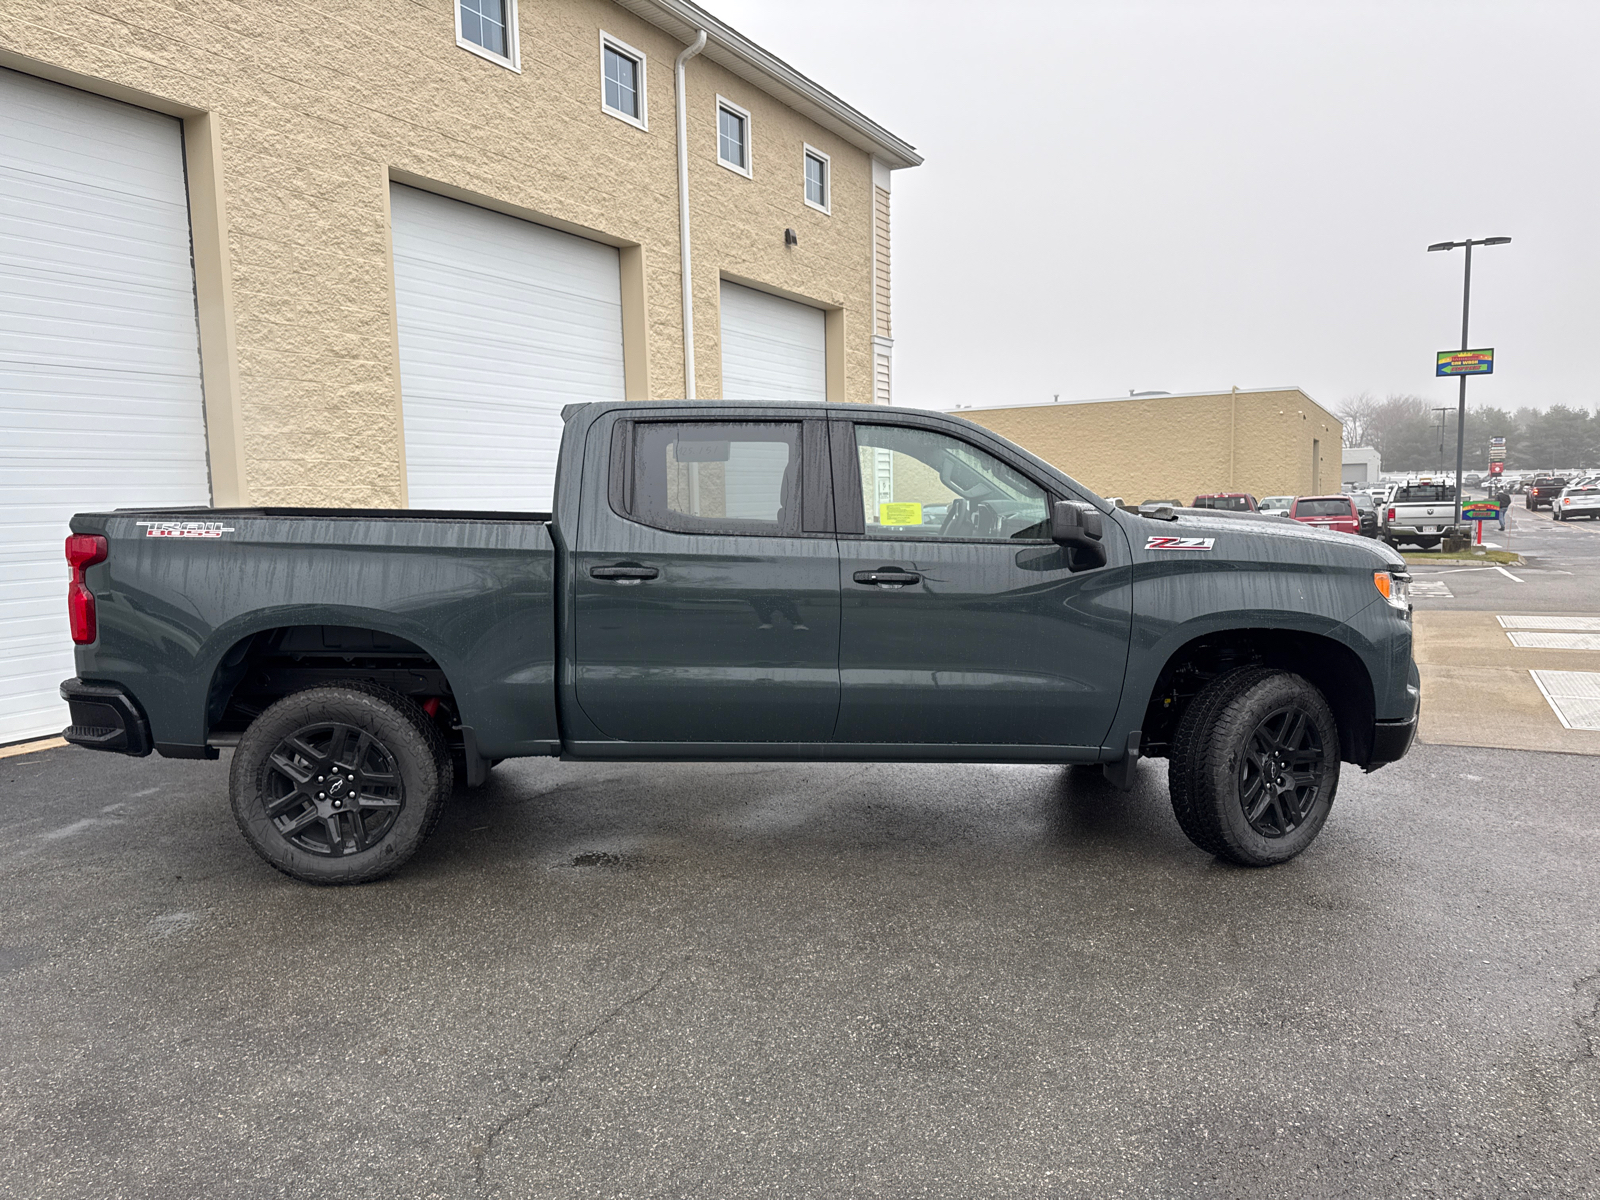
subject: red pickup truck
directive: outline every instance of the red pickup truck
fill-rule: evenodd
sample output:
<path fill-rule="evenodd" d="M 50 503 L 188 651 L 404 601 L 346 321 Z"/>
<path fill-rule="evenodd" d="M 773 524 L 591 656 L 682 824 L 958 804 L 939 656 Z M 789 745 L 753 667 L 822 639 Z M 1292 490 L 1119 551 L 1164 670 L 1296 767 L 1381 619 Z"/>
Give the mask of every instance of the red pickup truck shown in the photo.
<path fill-rule="evenodd" d="M 1360 535 L 1360 516 L 1352 499 L 1348 494 L 1316 497 L 1300 497 L 1295 500 L 1289 515 L 1294 520 L 1324 529 Z"/>

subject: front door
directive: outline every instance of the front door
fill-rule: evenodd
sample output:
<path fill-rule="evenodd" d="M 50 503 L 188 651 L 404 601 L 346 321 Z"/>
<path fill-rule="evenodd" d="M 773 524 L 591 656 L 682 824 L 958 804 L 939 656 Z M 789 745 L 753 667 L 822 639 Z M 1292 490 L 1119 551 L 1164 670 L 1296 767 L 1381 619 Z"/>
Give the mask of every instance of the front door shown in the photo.
<path fill-rule="evenodd" d="M 579 545 L 571 560 L 576 576 L 576 697 L 583 712 L 606 738 L 653 743 L 823 743 L 832 732 L 838 709 L 839 558 L 831 527 L 825 421 L 619 420 L 609 441 L 615 462 L 610 488 L 586 489 Z"/>
<path fill-rule="evenodd" d="M 1131 619 L 1128 553 L 1107 521 L 1107 566 L 1073 573 L 1064 548 L 1048 540 L 1050 492 L 1021 468 L 976 445 L 926 426 L 836 420 L 833 424 L 841 589 L 841 704 L 835 742 L 1097 747 L 1103 743 L 1121 696 Z"/>

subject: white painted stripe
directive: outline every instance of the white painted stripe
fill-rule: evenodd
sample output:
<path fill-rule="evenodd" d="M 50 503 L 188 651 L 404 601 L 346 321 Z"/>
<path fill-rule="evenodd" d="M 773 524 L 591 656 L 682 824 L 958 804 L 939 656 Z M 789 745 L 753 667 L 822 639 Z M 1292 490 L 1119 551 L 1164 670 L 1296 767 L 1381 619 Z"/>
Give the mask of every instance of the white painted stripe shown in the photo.
<path fill-rule="evenodd" d="M 1600 651 L 1600 633 L 1557 632 L 1551 631 L 1508 631 L 1507 636 L 1513 645 L 1522 648 L 1593 651 Z"/>
<path fill-rule="evenodd" d="M 1523 583 L 1526 582 L 1501 566 L 1496 566 L 1494 569 L 1498 571 L 1506 577 L 1517 583 Z"/>
<path fill-rule="evenodd" d="M 1600 673 L 1533 670 L 1530 674 L 1563 726 L 1569 729 L 1600 732 Z"/>
<path fill-rule="evenodd" d="M 1600 616 L 1506 615 L 1499 615 L 1497 619 L 1503 629 L 1540 630 L 1600 631 Z"/>

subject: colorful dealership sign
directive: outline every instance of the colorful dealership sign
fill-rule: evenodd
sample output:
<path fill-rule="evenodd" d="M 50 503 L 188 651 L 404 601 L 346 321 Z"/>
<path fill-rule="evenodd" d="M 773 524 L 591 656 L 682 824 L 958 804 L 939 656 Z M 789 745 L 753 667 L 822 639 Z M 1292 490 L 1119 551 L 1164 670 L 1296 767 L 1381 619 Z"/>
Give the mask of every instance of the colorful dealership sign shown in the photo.
<path fill-rule="evenodd" d="M 1493 373 L 1493 360 L 1494 352 L 1492 348 L 1458 351 L 1442 351 L 1436 353 L 1436 376 L 1484 375 Z"/>

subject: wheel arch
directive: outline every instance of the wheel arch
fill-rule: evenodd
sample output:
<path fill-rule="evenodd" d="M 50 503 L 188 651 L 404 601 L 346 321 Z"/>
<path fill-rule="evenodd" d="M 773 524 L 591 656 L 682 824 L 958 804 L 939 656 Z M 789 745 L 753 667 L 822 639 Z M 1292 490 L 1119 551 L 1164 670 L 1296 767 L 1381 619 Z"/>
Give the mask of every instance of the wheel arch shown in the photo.
<path fill-rule="evenodd" d="M 1364 766 L 1371 758 L 1373 725 L 1375 717 L 1375 690 L 1370 672 L 1358 654 L 1346 644 L 1327 634 L 1298 629 L 1272 628 L 1229 628 L 1202 633 L 1179 646 L 1168 656 L 1147 697 L 1142 725 L 1144 754 L 1154 757 L 1166 755 L 1178 722 L 1191 701 L 1209 681 L 1237 667 L 1260 666 L 1290 671 L 1304 678 L 1322 693 L 1332 710 L 1339 731 L 1340 759 Z"/>
<path fill-rule="evenodd" d="M 211 655 L 202 717 L 204 737 L 241 731 L 241 721 L 267 702 L 310 687 L 343 679 L 367 680 L 422 702 L 433 695 L 447 701 L 463 724 L 469 723 L 451 679 L 459 674 L 451 657 L 426 632 L 390 615 L 359 610 L 312 614 L 301 612 L 255 613 L 250 621 L 218 631 Z"/>

